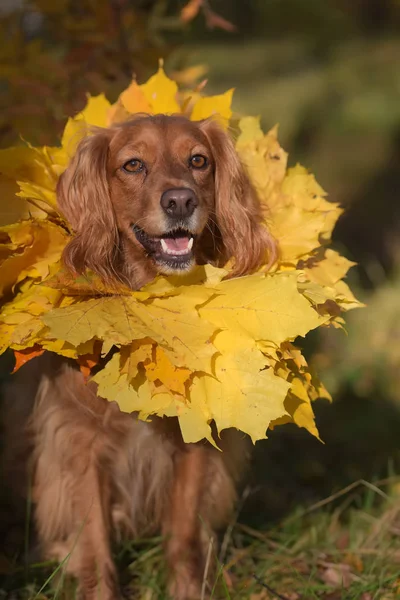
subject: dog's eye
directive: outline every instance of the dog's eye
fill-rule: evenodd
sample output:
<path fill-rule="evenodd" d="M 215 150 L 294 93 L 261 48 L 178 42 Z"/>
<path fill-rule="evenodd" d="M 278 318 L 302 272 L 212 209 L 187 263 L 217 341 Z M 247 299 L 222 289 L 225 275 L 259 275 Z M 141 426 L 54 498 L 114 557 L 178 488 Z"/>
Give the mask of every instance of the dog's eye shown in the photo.
<path fill-rule="evenodd" d="M 131 173 L 136 173 L 140 172 L 144 169 L 144 165 L 142 161 L 138 159 L 131 159 L 123 165 L 123 169 L 128 172 Z"/>
<path fill-rule="evenodd" d="M 194 155 L 190 158 L 189 163 L 191 167 L 197 169 L 201 169 L 207 166 L 207 159 L 205 156 L 198 154 L 199 155 Z"/>

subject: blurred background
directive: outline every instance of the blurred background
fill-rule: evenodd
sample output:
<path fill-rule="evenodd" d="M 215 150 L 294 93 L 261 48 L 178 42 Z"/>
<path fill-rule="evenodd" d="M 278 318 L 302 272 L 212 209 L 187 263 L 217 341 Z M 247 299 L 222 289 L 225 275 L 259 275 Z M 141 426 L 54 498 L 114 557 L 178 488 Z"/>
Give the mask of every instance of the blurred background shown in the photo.
<path fill-rule="evenodd" d="M 293 426 L 278 427 L 266 442 L 257 444 L 249 487 L 244 492 L 240 519 L 250 527 L 275 527 L 295 512 L 327 496 L 333 512 L 346 497 L 346 506 L 364 507 L 366 481 L 379 490 L 367 502 L 375 506 L 397 495 L 400 457 L 400 1 L 394 0 L 140 0 L 0 0 L 0 148 L 28 141 L 34 145 L 57 144 L 67 117 L 84 107 L 86 94 L 104 93 L 113 102 L 135 73 L 140 83 L 156 70 L 159 57 L 164 57 L 166 71 L 185 87 L 208 78 L 207 93 L 219 93 L 235 86 L 234 111 L 261 116 L 264 130 L 280 123 L 280 142 L 289 153 L 289 165 L 300 162 L 311 170 L 332 199 L 347 208 L 334 231 L 334 246 L 359 265 L 349 273 L 350 285 L 368 308 L 347 314 L 347 334 L 336 330 L 316 333 L 306 341 L 306 353 L 334 397 L 333 406 L 321 401 L 316 409 L 323 445 Z M 392 598 L 361 593 L 328 598 Z M 263 587 L 264 598 L 275 597 Z M 391 513 L 391 528 L 398 515 Z"/>

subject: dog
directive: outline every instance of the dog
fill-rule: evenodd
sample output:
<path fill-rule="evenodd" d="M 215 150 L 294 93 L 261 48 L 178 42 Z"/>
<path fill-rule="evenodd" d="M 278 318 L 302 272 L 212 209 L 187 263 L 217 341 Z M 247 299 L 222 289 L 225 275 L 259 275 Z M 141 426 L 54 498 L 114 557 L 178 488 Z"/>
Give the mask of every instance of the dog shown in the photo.
<path fill-rule="evenodd" d="M 207 553 L 218 529 L 228 523 L 235 505 L 236 488 L 246 463 L 247 438 L 235 430 L 224 431 L 220 441 L 221 453 L 208 443 L 184 444 L 176 419 L 156 417 L 146 423 L 120 411 L 116 403 L 97 397 L 95 384 L 87 383 L 74 363 L 48 352 L 24 365 L 4 386 L 5 474 L 21 497 L 25 490 L 26 464 L 30 464 L 35 523 L 42 553 L 46 559 L 64 560 L 64 568 L 78 580 L 81 597 L 87 600 L 114 600 L 120 597 L 117 576 L 110 549 L 111 540 L 119 535 L 136 536 L 162 531 L 169 576 L 168 592 L 173 600 L 199 600 L 204 594 Z M 208 263 L 221 266 L 231 259 L 233 277 L 249 273 L 275 259 L 276 245 L 263 221 L 262 208 L 229 137 L 215 120 L 193 122 L 182 116 L 141 116 L 107 129 L 98 129 L 81 141 L 56 190 L 59 207 L 75 232 L 62 255 L 65 265 L 75 275 L 90 269 L 109 285 L 122 282 L 136 291 L 159 274 L 188 273 L 195 265 Z"/>

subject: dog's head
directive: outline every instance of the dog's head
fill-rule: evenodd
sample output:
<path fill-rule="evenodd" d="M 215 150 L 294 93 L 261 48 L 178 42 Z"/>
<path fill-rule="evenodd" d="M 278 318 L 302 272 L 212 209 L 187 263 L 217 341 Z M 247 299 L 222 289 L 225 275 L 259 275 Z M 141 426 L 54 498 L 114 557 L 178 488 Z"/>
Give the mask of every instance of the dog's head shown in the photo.
<path fill-rule="evenodd" d="M 73 272 L 82 273 L 88 268 L 96 272 L 106 281 L 125 280 L 133 287 L 141 286 L 157 272 L 180 273 L 188 271 L 197 263 L 222 264 L 230 258 L 234 258 L 234 274 L 248 273 L 274 257 L 275 247 L 271 237 L 263 224 L 260 205 L 227 134 L 213 121 L 192 122 L 184 117 L 159 115 L 138 117 L 124 124 L 95 132 L 81 142 L 69 166 L 60 179 L 57 190 L 59 206 L 76 233 L 64 252 L 65 263 Z"/>

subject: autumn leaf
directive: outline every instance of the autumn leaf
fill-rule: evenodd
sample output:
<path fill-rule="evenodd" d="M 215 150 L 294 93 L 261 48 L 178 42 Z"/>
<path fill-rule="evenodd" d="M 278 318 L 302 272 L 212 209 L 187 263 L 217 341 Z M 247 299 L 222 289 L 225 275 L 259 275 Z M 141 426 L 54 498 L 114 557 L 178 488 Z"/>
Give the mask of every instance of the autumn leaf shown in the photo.
<path fill-rule="evenodd" d="M 243 117 L 239 122 L 239 128 L 241 132 L 237 140 L 236 148 L 244 166 L 248 173 L 252 183 L 257 191 L 260 198 L 267 205 L 269 217 L 285 207 L 285 200 L 282 193 L 282 184 L 286 174 L 287 154 L 280 146 L 278 140 L 278 128 L 274 127 L 266 135 L 261 131 L 259 118 L 251 117 Z"/>
<path fill-rule="evenodd" d="M 345 311 L 366 306 L 358 300 L 354 295 L 347 284 L 342 280 L 335 283 L 335 289 L 337 294 L 335 299 L 341 309 Z"/>
<path fill-rule="evenodd" d="M 236 141 L 236 147 L 238 151 L 248 146 L 251 147 L 251 146 L 264 138 L 264 135 L 260 125 L 260 117 L 247 116 L 240 119 L 239 124 L 240 133 Z"/>
<path fill-rule="evenodd" d="M 71 296 L 98 296 L 115 294 L 122 295 L 131 295 L 131 290 L 122 284 L 112 286 L 104 283 L 97 274 L 87 270 L 83 275 L 74 276 L 63 267 L 60 266 L 55 273 L 52 273 L 45 279 L 44 284 L 48 287 L 60 290 L 64 295 Z"/>
<path fill-rule="evenodd" d="M 151 107 L 144 93 L 134 79 L 129 87 L 120 95 L 117 101 L 109 110 L 107 115 L 108 119 L 107 123 L 108 125 L 125 121 L 129 119 L 130 115 L 137 113 L 151 113 Z"/>
<path fill-rule="evenodd" d="M 65 128 L 62 138 L 62 146 L 68 157 L 72 157 L 80 140 L 90 133 L 90 128 L 94 126 L 103 127 L 107 126 L 107 116 L 110 109 L 110 104 L 103 94 L 98 95 L 100 96 L 94 97 L 88 96 L 88 101 L 84 110 L 76 116 L 69 119 Z"/>
<path fill-rule="evenodd" d="M 191 115 L 191 120 L 196 121 L 208 118 L 213 115 L 220 124 L 220 125 L 226 129 L 232 114 L 231 108 L 232 98 L 234 90 L 232 88 L 223 94 L 217 96 L 201 97 L 194 105 Z"/>
<path fill-rule="evenodd" d="M 208 420 L 214 419 L 219 432 L 230 427 L 235 427 L 249 434 L 253 441 L 266 437 L 267 428 L 270 422 L 286 413 L 284 402 L 290 384 L 275 375 L 271 369 L 265 369 L 265 360 L 261 352 L 245 338 L 234 336 L 229 332 L 221 332 L 214 342 L 220 353 L 216 359 L 215 370 L 215 377 L 207 376 L 196 377 L 192 387 L 190 397 L 199 404 L 204 397 L 208 412 Z M 192 431 L 190 438 L 194 441 L 194 435 Z M 185 440 L 185 430 L 181 431 Z"/>
<path fill-rule="evenodd" d="M 322 257 L 310 257 L 304 264 L 304 270 L 309 281 L 315 282 L 321 286 L 325 286 L 332 287 L 346 276 L 349 269 L 357 263 L 355 263 L 340 255 L 337 251 L 328 248 L 326 248 Z"/>
<path fill-rule="evenodd" d="M 185 384 L 189 379 L 191 375 L 191 371 L 185 368 L 175 367 L 168 358 L 164 351 L 158 346 L 155 349 L 155 357 L 154 362 L 147 363 L 145 366 L 146 376 L 148 380 L 153 382 L 158 380 L 166 386 L 171 391 L 185 396 Z"/>
<path fill-rule="evenodd" d="M 55 189 L 59 173 L 51 161 L 51 155 L 54 149 L 46 148 L 35 148 L 28 145 L 0 151 L 0 169 L 3 185 L 8 184 L 13 181 L 16 186 L 13 190 L 17 198 L 13 199 L 7 195 L 3 200 L 4 205 L 8 207 L 10 202 L 17 202 L 12 211 L 17 211 L 17 220 L 31 215 L 40 218 L 45 218 L 48 213 L 57 214 L 56 204 Z M 2 220 L 6 224 L 12 224 L 6 213 Z M 27 205 L 27 199 L 30 205 L 28 209 Z"/>
<path fill-rule="evenodd" d="M 222 281 L 229 273 L 228 269 L 218 268 L 208 264 L 195 267 L 191 272 L 180 275 L 166 277 L 162 276 L 157 277 L 153 282 L 144 286 L 140 292 L 134 295 L 143 299 L 155 297 L 161 297 L 175 295 L 179 295 L 183 289 L 188 290 L 190 286 L 197 285 L 202 285 L 215 291 L 217 290 L 216 285 Z M 210 296 L 210 292 L 201 292 L 206 300 Z M 198 288 L 191 289 L 190 293 L 198 294 Z M 197 300 L 201 301 L 200 296 Z"/>
<path fill-rule="evenodd" d="M 278 345 L 286 339 L 293 339 L 297 336 L 304 336 L 307 332 L 321 324 L 325 320 L 312 309 L 309 303 L 297 289 L 297 272 L 271 275 L 266 276 L 258 274 L 222 282 L 218 287 L 220 295 L 212 299 L 199 310 L 201 317 L 233 333 L 246 334 L 254 340 L 267 340 Z"/>
<path fill-rule="evenodd" d="M 190 404 L 186 405 L 180 405 L 176 402 L 164 409 L 166 416 L 177 416 L 179 423 L 183 439 L 187 443 L 195 443 L 203 439 L 207 439 L 213 446 L 218 447 L 213 437 L 210 425 L 212 416 L 207 404 L 205 394 L 198 393 L 194 383 Z M 202 377 L 201 381 L 205 380 Z"/>
<path fill-rule="evenodd" d="M 93 352 L 82 354 L 78 356 L 77 360 L 80 370 L 86 379 L 88 379 L 91 373 L 91 371 L 99 362 L 101 355 L 101 349 L 102 345 L 100 341 L 95 341 L 93 347 Z"/>
<path fill-rule="evenodd" d="M 0 227 L 16 223 L 20 219 L 28 219 L 31 215 L 35 218 L 46 218 L 47 213 L 29 203 L 26 199 L 19 198 L 17 195 L 19 188 L 18 184 L 12 179 L 0 173 L 0 196 L 1 200 L 0 221 Z"/>
<path fill-rule="evenodd" d="M 126 374 L 128 382 L 130 382 L 139 374 L 139 365 L 152 362 L 154 343 L 150 338 L 143 338 L 145 339 L 134 340 L 129 346 L 125 346 L 121 348 L 120 356 L 121 360 L 120 369 L 121 374 Z"/>
<path fill-rule="evenodd" d="M 161 65 L 158 72 L 153 76 L 146 83 L 141 85 L 140 89 L 150 107 L 153 114 L 161 113 L 172 114 L 180 112 L 180 107 L 176 98 L 178 90 L 177 84 L 166 76 Z"/>
<path fill-rule="evenodd" d="M 45 149 L 38 149 L 27 145 L 24 146 L 0 150 L 0 172 L 15 181 L 28 181 L 36 184 L 48 190 L 54 190 L 57 179 L 52 173 L 51 169 L 48 169 L 47 157 Z"/>
<path fill-rule="evenodd" d="M 94 338 L 103 339 L 112 338 L 115 344 L 127 344 L 138 338 L 147 336 L 147 331 L 143 323 L 132 314 L 132 306 L 136 301 L 131 298 L 126 300 L 122 297 L 116 297 L 93 298 L 77 303 L 65 308 L 57 308 L 44 315 L 43 322 L 49 329 L 52 337 L 63 340 L 75 346 Z"/>
<path fill-rule="evenodd" d="M 170 394 L 157 394 L 156 389 L 152 383 L 145 378 L 135 387 L 129 380 L 127 373 L 121 373 L 120 368 L 120 358 L 118 354 L 114 354 L 106 366 L 90 380 L 98 385 L 97 393 L 102 397 L 112 401 L 117 401 L 120 410 L 127 413 L 138 412 L 142 412 L 142 418 L 146 418 L 150 414 L 161 414 L 171 404 L 172 398 Z"/>
<path fill-rule="evenodd" d="M 210 371 L 212 356 L 216 352 L 211 340 L 215 330 L 214 326 L 202 320 L 195 308 L 196 304 L 201 302 L 213 292 L 199 287 L 199 296 L 193 292 L 187 299 L 179 296 L 156 299 L 149 303 L 135 305 L 135 314 L 140 320 L 147 335 L 160 344 L 173 364 L 178 367 L 186 367 L 193 370 Z"/>
<path fill-rule="evenodd" d="M 213 295 L 213 290 L 198 286 L 194 286 L 185 299 L 174 297 L 158 298 L 146 303 L 137 300 L 133 292 L 131 297 L 120 296 L 96 298 L 78 302 L 65 308 L 55 309 L 43 316 L 43 322 L 49 329 L 52 337 L 63 340 L 75 346 L 91 339 L 112 339 L 114 344 L 125 345 L 137 339 L 148 337 L 160 344 L 176 366 L 184 366 L 197 370 L 210 371 L 211 357 L 216 352 L 210 340 L 216 328 L 202 320 L 195 309 L 196 304 L 200 304 Z"/>
<path fill-rule="evenodd" d="M 45 350 L 38 346 L 33 346 L 33 347 L 18 351 L 14 351 L 15 361 L 15 365 L 13 370 L 13 374 L 14 373 L 25 364 L 30 360 L 34 358 L 43 354 Z"/>
<path fill-rule="evenodd" d="M 58 261 L 66 244 L 67 234 L 60 228 L 48 221 L 31 220 L 19 224 L 0 228 L 0 237 L 2 233 L 6 240 L 2 248 L 7 248 L 9 252 L 0 263 L 0 295 L 6 293 L 17 283 L 28 277 L 34 279 L 43 279 L 47 277 L 50 271 L 50 266 Z"/>
<path fill-rule="evenodd" d="M 121 94 L 120 99 L 122 104 L 127 112 L 131 114 L 138 113 L 147 113 L 151 111 L 151 107 L 149 102 L 146 98 L 145 92 L 142 87 L 138 85 L 136 81 L 132 81 L 129 87 Z"/>

